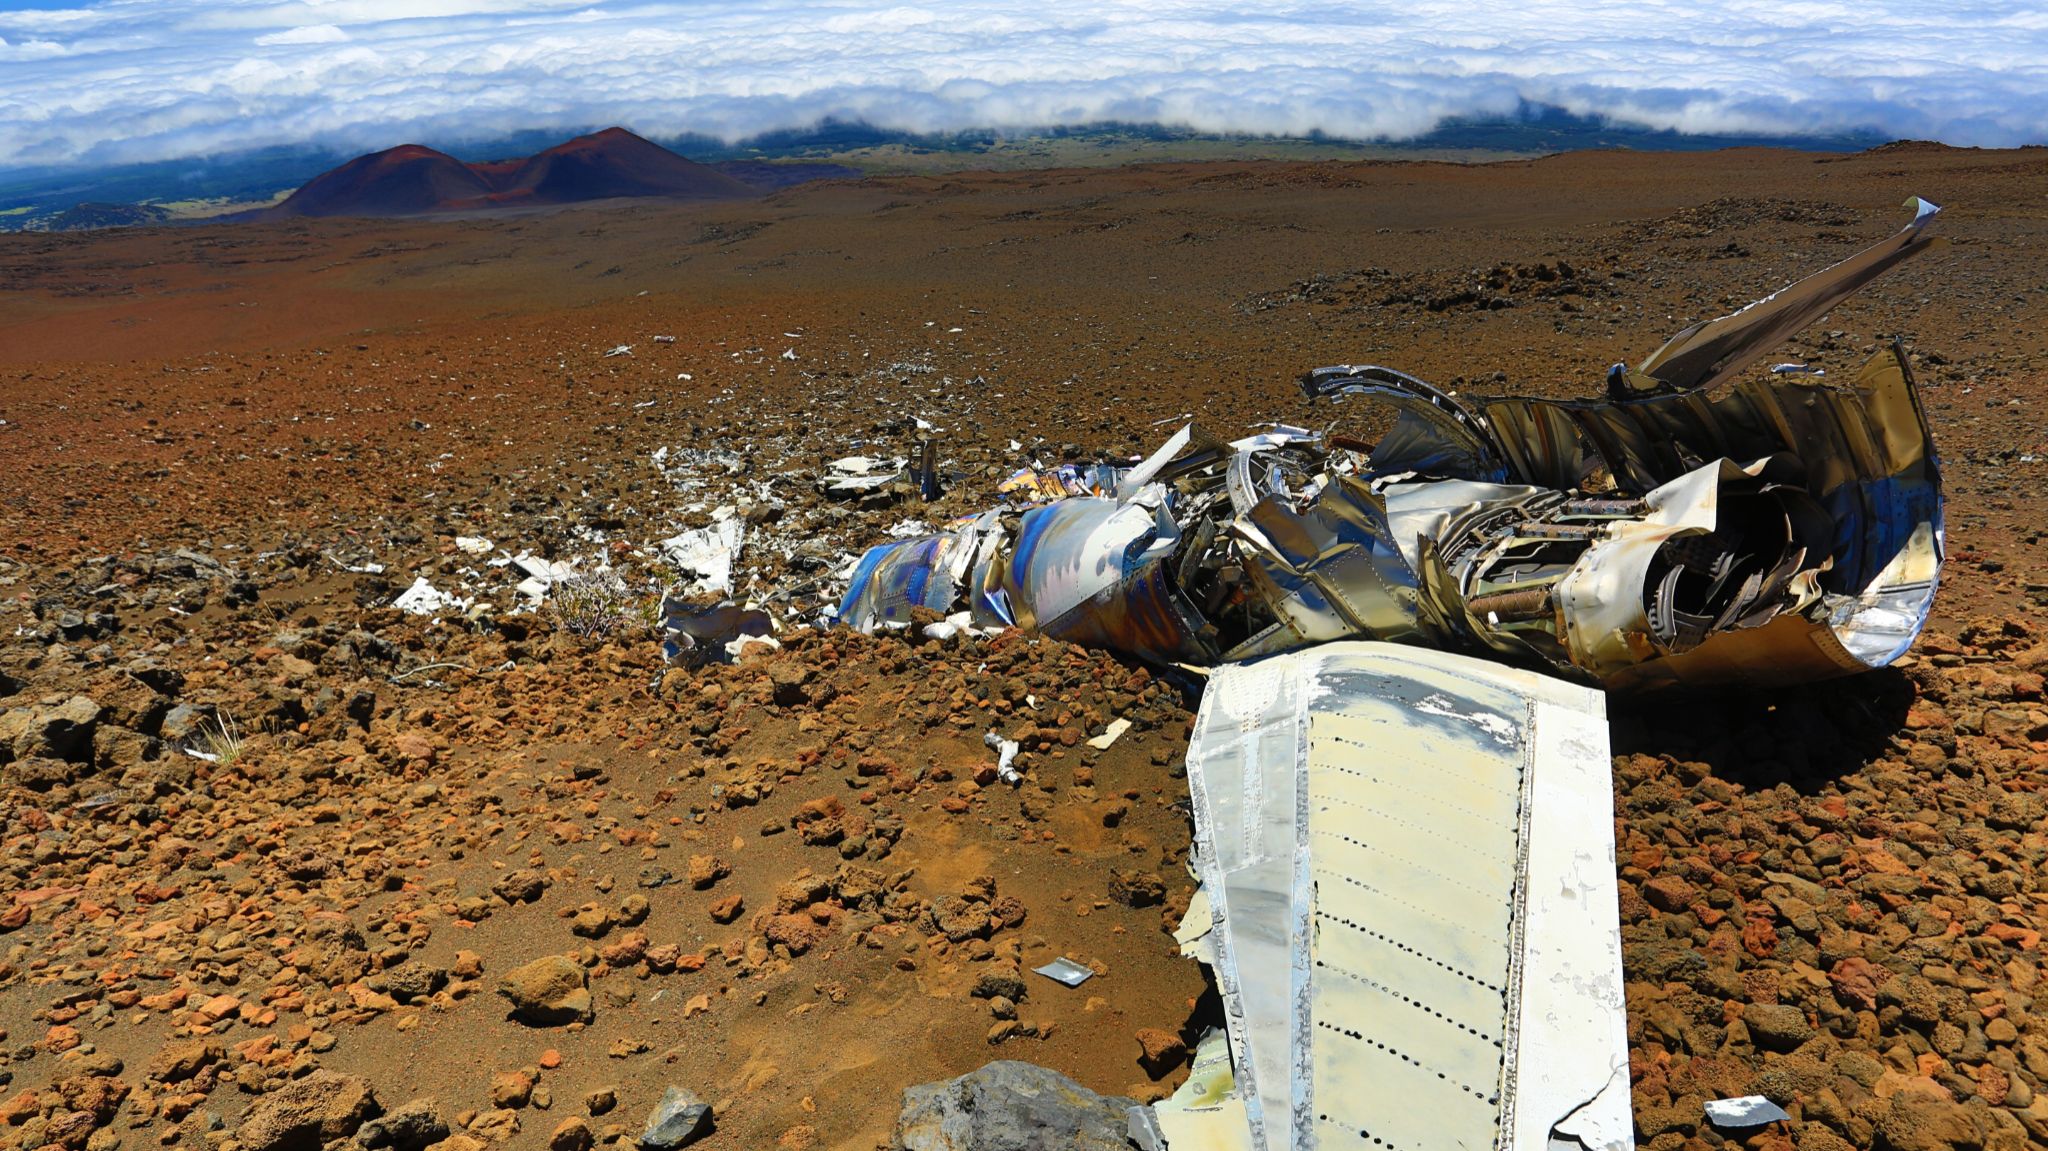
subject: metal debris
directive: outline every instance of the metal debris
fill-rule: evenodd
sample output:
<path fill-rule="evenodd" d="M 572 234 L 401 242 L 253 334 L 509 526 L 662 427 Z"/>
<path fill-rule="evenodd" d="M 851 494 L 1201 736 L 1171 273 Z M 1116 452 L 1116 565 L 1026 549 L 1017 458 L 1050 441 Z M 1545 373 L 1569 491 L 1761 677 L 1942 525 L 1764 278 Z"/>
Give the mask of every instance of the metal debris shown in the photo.
<path fill-rule="evenodd" d="M 1704 1105 L 1705 1118 L 1716 1127 L 1736 1129 L 1759 1127 L 1770 1123 L 1790 1120 L 1790 1115 L 1781 1107 L 1761 1094 L 1735 1098 L 1707 1101 Z"/>
<path fill-rule="evenodd" d="M 687 664 L 707 661 L 721 656 L 736 658 L 750 645 L 780 646 L 771 636 L 772 620 L 765 612 L 740 606 L 728 600 L 708 606 L 695 605 L 671 594 L 663 598 L 661 605 L 665 657 L 672 664 Z"/>
<path fill-rule="evenodd" d="M 977 626 L 1016 626 L 1162 663 L 1210 664 L 1253 659 L 1340 639 L 1382 640 L 1485 655 L 1619 690 L 1730 682 L 1787 684 L 1883 666 L 1905 653 L 1930 611 L 1944 543 L 1938 463 L 1902 346 L 1880 350 L 1845 388 L 1796 372 L 1735 380 L 1738 371 L 1873 278 L 1926 247 L 1935 207 L 1917 200 L 1915 219 L 1898 235 L 1732 315 L 1683 330 L 1636 368 L 1614 367 L 1605 399 L 1574 401 L 1457 397 L 1390 368 L 1345 365 L 1314 370 L 1302 378 L 1309 400 L 1368 404 L 1394 417 L 1375 443 L 1286 425 L 1225 443 L 1188 424 L 1142 464 L 1027 467 L 999 486 L 1007 505 L 942 533 L 881 545 L 864 555 L 839 605 L 838 619 L 863 630 L 906 623 L 911 607 L 969 612 Z M 835 464 L 859 480 L 879 463 L 858 457 Z"/>
<path fill-rule="evenodd" d="M 1119 717 L 1106 724 L 1103 733 L 1086 741 L 1087 745 L 1098 750 L 1108 750 L 1132 725 L 1129 720 Z"/>
<path fill-rule="evenodd" d="M 426 577 L 418 577 L 409 588 L 393 600 L 392 606 L 410 614 L 421 615 L 435 615 L 451 611 L 460 611 L 470 607 L 471 600 L 443 592 L 433 587 Z"/>
<path fill-rule="evenodd" d="M 1458 655 L 1387 644 L 1346 642 L 1218 670 L 1207 685 L 1187 758 L 1200 879 L 1214 920 L 1205 940 L 1228 1021 L 1238 1106 L 1159 1111 L 1171 1147 L 1297 1148 L 1354 1145 L 1360 1131 L 1387 1147 L 1628 1148 L 1632 1133 L 1614 849 L 1610 820 L 1612 789 L 1603 695 L 1550 676 Z"/>
<path fill-rule="evenodd" d="M 819 480 L 819 487 L 828 495 L 849 498 L 857 498 L 881 491 L 904 479 L 907 460 L 900 457 L 888 460 L 865 456 L 852 456 L 831 461 L 827 466 L 825 475 Z"/>
<path fill-rule="evenodd" d="M 1001 738 L 993 729 L 985 734 L 984 743 L 998 753 L 998 761 L 996 767 L 997 775 L 1003 782 L 1014 785 L 1022 782 L 1022 775 L 1013 767 L 1013 762 L 1020 749 L 1019 741 Z"/>
<path fill-rule="evenodd" d="M 1069 987 L 1077 987 L 1094 976 L 1093 969 L 1065 957 L 1059 957 L 1044 965 L 1033 969 L 1035 973 L 1043 975 Z"/>
<path fill-rule="evenodd" d="M 658 550 L 686 575 L 695 578 L 687 587 L 690 594 L 702 597 L 720 597 L 733 589 L 733 568 L 744 542 L 745 528 L 733 507 L 722 506 L 713 512 L 713 522 L 706 527 L 684 531 L 657 544 Z"/>

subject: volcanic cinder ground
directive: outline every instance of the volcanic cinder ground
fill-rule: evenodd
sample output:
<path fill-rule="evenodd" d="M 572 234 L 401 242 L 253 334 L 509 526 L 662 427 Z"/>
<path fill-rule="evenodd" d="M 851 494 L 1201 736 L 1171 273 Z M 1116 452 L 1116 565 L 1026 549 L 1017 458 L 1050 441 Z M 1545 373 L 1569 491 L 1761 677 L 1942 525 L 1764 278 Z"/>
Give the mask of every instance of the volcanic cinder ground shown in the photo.
<path fill-rule="evenodd" d="M 1638 1137 L 1652 1148 L 1722 1146 L 1700 1102 L 1755 1091 L 1783 1102 L 1795 1120 L 1748 1137 L 1750 1147 L 2014 1147 L 2048 1140 L 2048 1006 L 2036 1017 L 2048 907 L 2048 563 L 2048 385 L 2048 154 L 1899 145 L 1869 153 L 1582 154 L 1492 165 L 1230 163 L 870 179 L 709 206 L 627 202 L 524 215 L 408 222 L 320 221 L 0 239 L 0 1146 L 294 1148 L 286 1105 L 345 1113 L 368 1091 L 388 1111 L 424 1098 L 462 1147 L 627 1144 L 670 1084 L 717 1106 L 716 1148 L 884 1145 L 904 1087 L 1012 1057 L 1051 1066 L 1102 1092 L 1156 1098 L 1186 1073 L 1140 1066 L 1213 1017 L 1201 974 L 1166 935 L 1190 893 L 1181 759 L 1194 700 L 1150 670 L 1018 635 L 927 643 L 804 631 L 730 666 L 665 669 L 646 607 L 672 575 L 655 544 L 731 505 L 749 524 L 740 591 L 808 610 L 830 570 L 898 524 L 976 510 L 1016 465 L 1146 451 L 1187 417 L 1226 434 L 1269 420 L 1347 427 L 1347 409 L 1309 409 L 1293 378 L 1321 363 L 1379 362 L 1461 390 L 1593 396 L 1606 368 L 1896 231 L 1910 194 L 1940 202 L 1950 246 L 1910 263 L 1806 332 L 1782 353 L 1840 373 L 1895 335 L 1910 346 L 1947 472 L 1949 562 L 1931 630 L 1900 668 L 1800 691 L 1613 706 L 1619 860 Z M 526 610 L 499 558 L 522 552 L 618 571 L 626 589 L 609 635 L 580 636 L 553 610 Z M 830 458 L 905 455 L 932 423 L 952 488 L 942 502 L 831 503 L 811 483 Z M 587 991 L 587 1019 L 549 1023 L 508 1018 L 516 1003 L 564 1005 L 521 966 L 553 955 Z M 388 606 L 418 576 L 476 606 L 425 618 Z M 994 782 L 988 730 L 1021 739 L 1022 788 Z M 1074 990 L 1023 971 L 1061 954 L 1100 973 Z M 185 754 L 227 721 L 247 738 L 215 763 Z M 1118 716 L 1136 725 L 1105 751 L 1085 742 Z"/>

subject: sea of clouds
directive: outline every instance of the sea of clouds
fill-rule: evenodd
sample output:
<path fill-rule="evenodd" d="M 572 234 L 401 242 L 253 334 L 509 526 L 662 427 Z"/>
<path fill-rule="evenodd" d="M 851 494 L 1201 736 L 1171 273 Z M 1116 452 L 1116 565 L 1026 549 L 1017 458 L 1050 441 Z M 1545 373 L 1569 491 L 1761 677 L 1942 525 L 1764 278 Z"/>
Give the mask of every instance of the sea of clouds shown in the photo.
<path fill-rule="evenodd" d="M 0 0 L 0 165 L 132 162 L 305 142 L 368 150 L 410 139 L 480 139 L 524 129 L 624 124 L 651 136 L 695 133 L 732 139 L 839 118 L 910 131 L 1038 128 L 1105 121 L 1152 122 L 1216 132 L 1406 139 L 1451 116 L 1509 116 L 1526 103 L 1686 133 L 1804 135 L 1870 132 L 1974 146 L 2048 142 L 2048 5 L 2038 0 L 1402 0 L 944 0 L 918 4 L 816 0 L 110 0 L 54 8 L 49 0 Z"/>

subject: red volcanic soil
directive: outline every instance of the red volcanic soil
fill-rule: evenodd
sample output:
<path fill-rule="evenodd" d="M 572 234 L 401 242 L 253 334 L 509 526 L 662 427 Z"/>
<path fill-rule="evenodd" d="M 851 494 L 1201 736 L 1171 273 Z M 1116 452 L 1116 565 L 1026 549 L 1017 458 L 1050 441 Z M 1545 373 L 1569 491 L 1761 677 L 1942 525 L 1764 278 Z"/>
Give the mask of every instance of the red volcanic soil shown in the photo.
<path fill-rule="evenodd" d="M 0 1011 L 0 1148 L 61 1134 L 74 1145 L 269 1147 L 242 1120 L 318 1069 L 394 1108 L 423 1097 L 468 1138 L 515 1147 L 626 1145 L 672 1083 L 717 1106 L 709 1148 L 872 1148 L 887 1140 L 903 1087 L 1011 1058 L 1048 1065 L 1099 1091 L 1155 1097 L 1185 1074 L 1140 1069 L 1139 1029 L 1187 1033 L 1207 1020 L 1202 975 L 1163 931 L 1189 894 L 1181 755 L 1192 701 L 1146 669 L 1021 636 L 928 643 L 797 632 L 786 650 L 711 669 L 663 669 L 641 608 L 670 570 L 654 544 L 732 505 L 747 525 L 739 594 L 792 593 L 907 518 L 936 523 L 983 506 L 1018 462 L 1148 451 L 1189 415 L 1223 436 L 1272 420 L 1346 429 L 1355 409 L 1307 405 L 1294 378 L 1317 364 L 1378 362 L 1462 391 L 1598 396 L 1604 370 L 1898 230 L 1909 194 L 1938 201 L 1949 246 L 1905 264 L 1779 351 L 1841 377 L 1893 335 L 1909 347 L 1947 477 L 1949 557 L 1932 629 L 1903 667 L 1777 696 L 1614 707 L 1617 843 L 1637 1138 L 1657 1151 L 1730 1147 L 1701 1121 L 1701 1101 L 1762 1092 L 1795 1117 L 1745 1147 L 2020 1147 L 2048 1141 L 2048 1009 L 2036 1020 L 2048 919 L 2048 520 L 2047 153 L 1909 148 L 1858 155 L 1595 153 L 1495 165 L 1242 163 L 936 176 L 803 186 L 761 198 L 456 219 L 322 220 L 0 238 Z M 617 569 L 637 599 L 607 639 L 519 606 L 515 573 L 469 551 L 474 541 Z M 811 480 L 834 457 L 904 455 L 932 423 L 952 488 L 940 503 L 859 507 L 823 500 Z M 588 983 L 592 1019 L 562 1027 L 511 1022 L 497 981 L 541 956 L 567 956 Z M 179 751 L 209 707 L 253 733 L 241 756 L 208 764 Z M 478 616 L 406 617 L 388 605 L 414 578 L 478 600 Z M 1102 972 L 1076 989 L 1004 978 L 1063 954 Z M 994 782 L 988 729 L 1024 743 L 1022 788 Z M 1118 715 L 1138 725 L 1103 752 L 1086 741 Z"/>
<path fill-rule="evenodd" d="M 716 170 L 690 160 L 618 127 L 574 139 L 528 158 L 469 164 L 434 149 L 410 144 L 359 157 L 314 178 L 278 206 L 256 215 L 260 219 L 345 216 L 366 217 L 408 216 L 442 212 L 470 212 L 525 205 L 556 205 L 617 198 L 646 197 L 697 200 L 752 198 L 759 191 Z"/>

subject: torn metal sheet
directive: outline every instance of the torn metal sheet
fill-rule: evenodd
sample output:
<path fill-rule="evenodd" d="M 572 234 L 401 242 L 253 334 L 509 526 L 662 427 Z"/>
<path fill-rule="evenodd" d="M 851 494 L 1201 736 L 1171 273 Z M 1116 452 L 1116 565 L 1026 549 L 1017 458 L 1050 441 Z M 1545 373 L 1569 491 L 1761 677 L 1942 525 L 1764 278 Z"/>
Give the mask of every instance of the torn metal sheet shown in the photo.
<path fill-rule="evenodd" d="M 1459 655 L 1352 641 L 1218 670 L 1206 690 L 1188 757 L 1200 875 L 1215 918 L 1209 938 L 1227 1021 L 1247 1146 L 1257 1151 L 1330 1146 L 1626 1149 L 1632 1145 L 1604 697 L 1554 678 Z"/>
<path fill-rule="evenodd" d="M 1129 720 L 1119 717 L 1106 724 L 1103 733 L 1085 741 L 1089 747 L 1099 750 L 1108 750 L 1126 732 L 1133 726 Z"/>
<path fill-rule="evenodd" d="M 1224 1030 L 1211 1028 L 1197 1041 L 1188 1077 L 1170 1098 L 1150 1107 L 1132 1107 L 1127 1128 L 1134 1140 L 1159 1151 L 1243 1151 L 1247 1131 L 1244 1102 L 1237 1089 L 1228 1038 Z"/>
<path fill-rule="evenodd" d="M 835 460 L 828 464 L 825 475 L 818 481 L 819 488 L 829 495 L 846 498 L 859 498 L 880 492 L 906 478 L 905 464 L 909 461 L 900 457 L 888 461 L 860 455 Z"/>
<path fill-rule="evenodd" d="M 696 578 L 686 589 L 691 595 L 699 597 L 717 597 L 731 592 L 733 568 L 743 546 L 745 529 L 735 510 L 729 507 L 721 507 L 714 512 L 713 523 L 706 527 L 688 530 L 659 542 L 658 549 L 682 572 Z"/>
<path fill-rule="evenodd" d="M 1789 1121 L 1791 1117 L 1782 1107 L 1761 1094 L 1728 1099 L 1707 1101 L 1704 1105 L 1704 1113 L 1707 1120 L 1717 1127 L 1739 1129 L 1763 1126 L 1774 1122 Z"/>
<path fill-rule="evenodd" d="M 519 569 L 527 577 L 515 586 L 515 591 L 524 598 L 526 609 L 536 610 L 544 603 L 554 585 L 579 574 L 574 565 L 567 562 L 548 560 L 523 551 L 505 561 L 507 565 Z"/>
<path fill-rule="evenodd" d="M 1302 379 L 1309 400 L 1376 405 L 1394 418 L 1375 444 L 1283 425 L 1227 444 L 1188 424 L 1139 464 L 1027 468 L 999 487 L 1009 504 L 978 517 L 971 540 L 960 530 L 882 546 L 862 558 L 838 617 L 863 631 L 906 622 L 910 608 L 970 612 L 976 625 L 1012 625 L 1170 665 L 1250 659 L 1340 639 L 1382 640 L 1489 656 L 1614 689 L 1799 682 L 1886 665 L 1905 653 L 1930 612 L 1944 544 L 1938 461 L 1902 346 L 1885 347 L 1846 383 L 1785 371 L 1736 378 L 1799 327 L 1932 242 L 1926 233 L 1938 209 L 1916 199 L 1914 220 L 1899 234 L 1725 318 L 1682 331 L 1635 369 L 1615 368 L 1605 398 L 1580 401 L 1456 397 L 1390 368 L 1344 365 L 1313 370 Z"/>
<path fill-rule="evenodd" d="M 1033 969 L 1035 973 L 1048 977 L 1069 987 L 1077 987 L 1094 976 L 1093 969 L 1065 957 L 1059 957 L 1044 965 Z"/>
<path fill-rule="evenodd" d="M 719 654 L 736 658 L 746 646 L 757 643 L 778 646 L 771 636 L 772 622 L 767 613 L 726 601 L 711 605 L 696 605 L 676 596 L 665 596 L 661 603 L 665 658 L 672 664 L 689 664 L 716 658 Z"/>
<path fill-rule="evenodd" d="M 391 606 L 410 614 L 421 615 L 435 615 L 453 611 L 459 612 L 469 607 L 472 600 L 435 589 L 426 577 L 422 576 L 394 599 Z"/>

